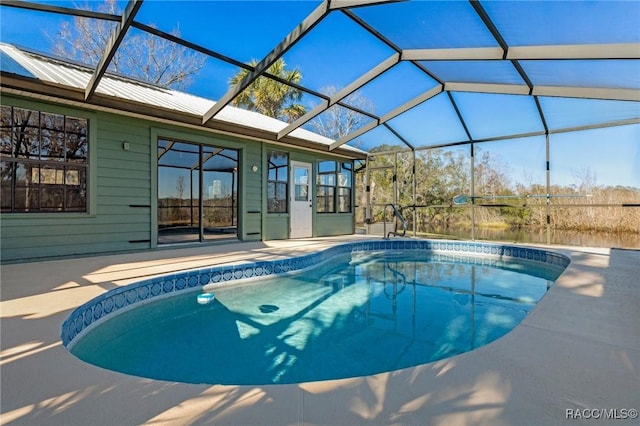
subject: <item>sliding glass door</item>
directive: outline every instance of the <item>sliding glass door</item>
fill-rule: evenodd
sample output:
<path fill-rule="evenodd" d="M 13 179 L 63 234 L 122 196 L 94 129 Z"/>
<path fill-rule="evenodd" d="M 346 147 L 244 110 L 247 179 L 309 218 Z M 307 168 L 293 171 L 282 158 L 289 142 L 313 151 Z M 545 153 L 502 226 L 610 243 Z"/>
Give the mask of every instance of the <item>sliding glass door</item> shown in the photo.
<path fill-rule="evenodd" d="M 193 242 L 229 238 L 237 238 L 237 197 L 238 175 L 238 150 L 164 139 L 158 139 L 158 244 Z"/>

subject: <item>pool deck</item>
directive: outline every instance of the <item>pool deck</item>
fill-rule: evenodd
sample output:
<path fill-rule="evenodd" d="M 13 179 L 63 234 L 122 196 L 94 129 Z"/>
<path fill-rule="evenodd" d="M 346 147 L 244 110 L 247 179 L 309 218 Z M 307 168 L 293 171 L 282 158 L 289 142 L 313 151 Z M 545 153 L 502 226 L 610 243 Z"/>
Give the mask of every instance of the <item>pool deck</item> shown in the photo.
<path fill-rule="evenodd" d="M 246 386 L 191 385 L 133 377 L 92 366 L 73 357 L 60 342 L 60 326 L 74 308 L 107 290 L 147 277 L 168 272 L 237 261 L 280 258 L 315 251 L 333 244 L 365 238 L 355 236 L 233 244 L 6 265 L 1 266 L 0 425 L 193 425 L 200 424 L 233 425 L 522 425 L 637 424 L 637 419 L 606 420 L 606 416 L 626 417 L 628 409 L 640 409 L 640 251 L 597 248 L 550 247 L 571 257 L 571 264 L 528 317 L 509 334 L 486 346 L 458 356 L 412 368 L 365 377 L 294 385 Z M 602 416 L 599 420 L 569 418 L 580 414 Z"/>

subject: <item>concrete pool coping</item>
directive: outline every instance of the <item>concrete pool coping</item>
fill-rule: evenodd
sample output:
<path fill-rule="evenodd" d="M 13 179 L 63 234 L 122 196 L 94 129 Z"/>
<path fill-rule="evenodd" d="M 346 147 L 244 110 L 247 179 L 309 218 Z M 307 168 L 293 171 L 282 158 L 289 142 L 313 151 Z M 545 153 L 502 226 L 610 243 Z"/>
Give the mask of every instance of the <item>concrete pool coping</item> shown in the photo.
<path fill-rule="evenodd" d="M 368 237 L 352 235 L 343 237 L 244 243 L 174 249 L 140 253 L 2 265 L 0 375 L 0 424 L 57 425 L 215 424 L 220 425 L 389 425 L 464 424 L 519 425 L 576 424 L 575 416 L 600 415 L 599 421 L 589 419 L 589 424 L 610 424 L 606 416 L 624 417 L 628 410 L 640 407 L 640 251 L 552 246 L 547 248 L 567 255 L 573 261 L 532 313 L 515 330 L 489 345 L 452 358 L 399 371 L 358 378 L 295 385 L 249 386 L 190 385 L 139 378 L 104 370 L 76 359 L 61 345 L 59 328 L 74 308 L 108 290 L 159 274 L 215 264 L 249 260 L 269 260 L 308 253 L 345 241 L 358 241 Z"/>

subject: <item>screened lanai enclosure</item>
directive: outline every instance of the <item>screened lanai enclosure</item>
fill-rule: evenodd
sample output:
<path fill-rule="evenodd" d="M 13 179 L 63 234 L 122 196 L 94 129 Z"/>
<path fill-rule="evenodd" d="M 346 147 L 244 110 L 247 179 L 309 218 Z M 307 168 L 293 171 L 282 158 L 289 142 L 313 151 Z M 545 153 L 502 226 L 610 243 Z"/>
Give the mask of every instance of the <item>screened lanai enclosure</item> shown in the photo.
<path fill-rule="evenodd" d="M 354 232 L 392 236 L 457 238 L 640 248 L 640 1 L 390 1 L 386 0 L 262 1 L 108 1 L 100 2 L 1 1 L 1 42 L 51 57 L 60 57 L 92 70 L 92 77 L 70 90 L 2 54 L 2 93 L 64 98 L 76 106 L 115 107 L 117 98 L 136 102 L 136 106 L 121 106 L 131 114 L 147 114 L 196 128 L 205 128 L 286 147 L 338 155 L 346 161 L 354 198 L 340 201 L 338 182 L 346 182 L 339 169 L 331 176 L 316 170 L 316 177 L 332 183 L 328 193 L 314 193 L 315 214 L 335 213 L 339 203 L 353 203 Z M 182 238 L 199 240 L 236 236 L 238 223 L 238 168 L 247 167 L 237 150 L 166 138 L 158 141 L 158 230 L 165 243 Z M 132 78 L 154 87 L 180 91 L 194 107 L 175 111 L 179 107 L 112 90 L 104 75 Z M 268 125 L 250 120 L 233 112 L 237 107 L 272 117 Z M 279 181 L 283 189 L 289 184 L 287 175 Z M 329 212 L 317 210 L 320 198 Z M 29 79 L 38 74 L 41 82 Z"/>

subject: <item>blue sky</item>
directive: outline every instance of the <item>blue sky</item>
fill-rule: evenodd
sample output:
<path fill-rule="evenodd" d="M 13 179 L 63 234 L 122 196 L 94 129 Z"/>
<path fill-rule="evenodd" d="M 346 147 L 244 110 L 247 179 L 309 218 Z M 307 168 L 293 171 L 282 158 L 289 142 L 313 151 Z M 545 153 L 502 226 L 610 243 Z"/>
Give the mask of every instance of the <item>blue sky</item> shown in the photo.
<path fill-rule="evenodd" d="M 321 2 L 317 1 L 163 1 L 145 0 L 135 20 L 170 32 L 178 27 L 183 38 L 243 62 L 262 58 Z M 640 1 L 560 2 L 518 2 L 493 1 L 482 3 L 509 45 L 581 43 L 617 43 L 640 42 Z M 319 91 L 328 86 L 343 87 L 391 55 L 393 51 L 340 12 L 333 12 L 283 56 L 290 67 L 298 67 L 303 74 L 302 84 Z M 414 1 L 390 5 L 353 9 L 357 15 L 368 22 L 402 48 L 489 47 L 497 44 L 467 2 L 442 2 Z M 597 170 L 598 183 L 640 186 L 640 126 L 633 125 L 566 135 L 552 135 L 551 141 L 559 140 L 552 152 L 564 169 L 557 172 L 558 183 L 571 183 L 571 173 L 565 171 L 573 164 L 585 164 Z M 472 136 L 478 138 L 543 130 L 532 98 L 519 96 L 454 93 L 453 97 L 466 119 Z M 565 61 L 561 64 L 544 61 L 521 61 L 534 84 L 640 88 L 640 69 L 636 61 Z M 466 136 L 446 95 L 442 94 L 388 123 L 405 138 L 417 146 L 464 140 Z M 377 115 L 382 115 L 434 86 L 436 82 L 410 63 L 401 63 L 361 89 L 361 94 L 373 103 Z M 640 117 L 639 103 L 542 98 L 541 102 L 552 128 Z M 0 40 L 48 52 L 51 44 L 47 37 L 54 37 L 65 18 L 59 15 L 25 11 L 0 5 Z M 448 62 L 422 63 L 444 80 L 519 84 L 519 75 L 507 62 Z M 238 70 L 234 66 L 211 59 L 186 91 L 215 100 L 227 91 L 229 78 Z M 527 155 L 520 155 L 522 143 L 501 144 L 515 171 L 530 166 Z M 367 147 L 382 143 L 399 144 L 388 132 L 379 129 L 364 135 L 358 142 Z M 312 96 L 305 96 L 303 101 L 309 109 L 319 101 Z M 74 8 L 74 2 L 53 1 L 45 2 Z"/>

